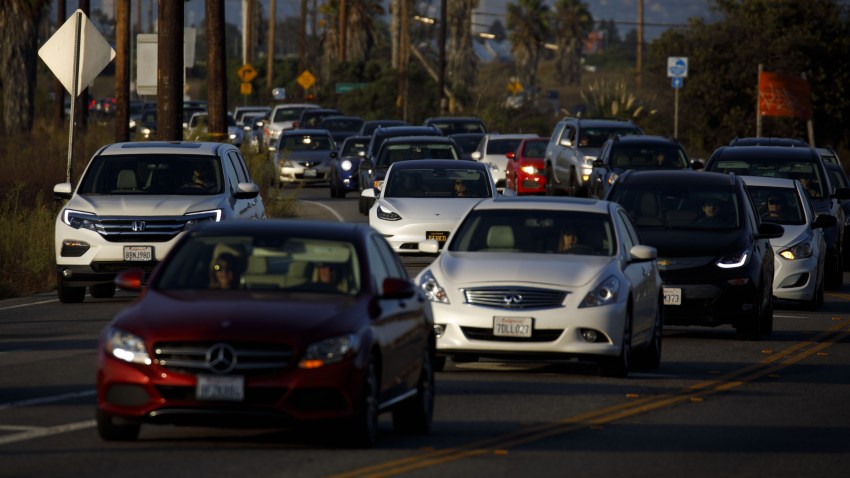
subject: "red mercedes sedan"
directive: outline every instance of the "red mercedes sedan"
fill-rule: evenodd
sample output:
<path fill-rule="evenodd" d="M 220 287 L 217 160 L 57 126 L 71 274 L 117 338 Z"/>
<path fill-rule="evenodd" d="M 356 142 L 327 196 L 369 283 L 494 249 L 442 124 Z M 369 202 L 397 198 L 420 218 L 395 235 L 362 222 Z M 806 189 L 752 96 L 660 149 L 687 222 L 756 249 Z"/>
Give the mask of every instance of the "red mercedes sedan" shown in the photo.
<path fill-rule="evenodd" d="M 506 189 L 515 191 L 516 195 L 539 194 L 545 194 L 546 178 L 544 168 L 544 157 L 549 138 L 527 138 L 522 141 L 515 152 L 507 152 L 508 162 L 506 168 Z"/>
<path fill-rule="evenodd" d="M 142 424 L 165 424 L 256 427 L 331 423 L 333 436 L 350 446 L 373 447 L 378 437 L 378 413 L 391 410 L 396 430 L 419 433 L 429 432 L 433 414 L 435 337 L 430 302 L 410 280 L 403 265 L 382 236 L 366 225 L 313 221 L 268 220 L 203 223 L 185 235 L 147 280 L 141 269 L 122 272 L 115 280 L 120 289 L 141 291 L 140 295 L 103 330 L 98 347 L 97 390 L 97 429 L 103 440 L 137 440 Z"/>

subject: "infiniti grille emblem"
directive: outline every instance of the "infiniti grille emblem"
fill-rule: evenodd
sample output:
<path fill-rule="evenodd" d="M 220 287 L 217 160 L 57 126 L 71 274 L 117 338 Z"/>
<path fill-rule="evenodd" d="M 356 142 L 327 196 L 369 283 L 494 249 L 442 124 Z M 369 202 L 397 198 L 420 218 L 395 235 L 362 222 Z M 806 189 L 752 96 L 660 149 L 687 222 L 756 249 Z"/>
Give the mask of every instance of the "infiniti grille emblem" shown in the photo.
<path fill-rule="evenodd" d="M 133 221 L 132 224 L 132 231 L 135 232 L 141 232 L 145 230 L 145 222 L 143 221 Z"/>
<path fill-rule="evenodd" d="M 504 296 L 503 300 L 506 306 L 520 305 L 523 301 L 523 299 L 522 295 L 517 294 L 515 295 L 508 295 Z"/>
<path fill-rule="evenodd" d="M 209 348 L 206 354 L 206 360 L 208 368 L 215 373 L 224 374 L 228 373 L 236 367 L 237 363 L 237 355 L 234 348 L 227 344 L 220 343 L 214 345 Z"/>

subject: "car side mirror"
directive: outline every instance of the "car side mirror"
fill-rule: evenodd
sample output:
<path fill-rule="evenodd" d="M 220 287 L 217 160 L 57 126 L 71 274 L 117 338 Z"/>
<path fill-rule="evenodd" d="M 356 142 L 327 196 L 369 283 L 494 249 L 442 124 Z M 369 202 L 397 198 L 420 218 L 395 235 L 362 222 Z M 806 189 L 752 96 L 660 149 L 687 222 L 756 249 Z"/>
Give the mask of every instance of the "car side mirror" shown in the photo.
<path fill-rule="evenodd" d="M 372 198 L 376 198 L 377 194 L 376 193 L 376 189 L 374 188 L 364 188 L 361 192 L 361 197 Z"/>
<path fill-rule="evenodd" d="M 569 138 L 562 138 L 559 142 L 560 145 L 566 147 L 572 147 L 572 143 Z"/>
<path fill-rule="evenodd" d="M 333 158 L 337 158 L 338 156 L 338 154 L 336 150 L 332 150 L 330 153 L 330 157 Z"/>
<path fill-rule="evenodd" d="M 412 297 L 416 291 L 415 287 L 411 281 L 399 278 L 389 277 L 384 279 L 382 286 L 383 290 L 382 298 L 387 299 L 402 299 Z"/>
<path fill-rule="evenodd" d="M 593 161 L 593 166 L 596 167 L 600 168 L 604 168 L 605 166 L 604 160 L 600 159 L 597 159 Z"/>
<path fill-rule="evenodd" d="M 837 223 L 837 219 L 835 216 L 827 214 L 821 214 L 816 216 L 816 220 L 812 223 L 812 229 L 823 228 L 828 228 L 833 226 Z"/>
<path fill-rule="evenodd" d="M 694 170 L 701 170 L 705 168 L 705 165 L 702 160 L 698 159 L 693 159 L 695 160 L 691 160 L 691 168 Z"/>
<path fill-rule="evenodd" d="M 259 187 L 254 183 L 238 183 L 234 196 L 237 199 L 251 199 L 257 197 L 259 194 Z"/>
<path fill-rule="evenodd" d="M 480 151 L 475 151 L 471 153 L 471 158 L 476 161 L 480 161 L 482 157 L 482 155 Z"/>
<path fill-rule="evenodd" d="M 758 226 L 758 232 L 756 235 L 757 238 L 762 239 L 760 238 L 772 239 L 781 237 L 785 232 L 784 227 L 778 224 L 772 223 L 763 223 Z"/>
<path fill-rule="evenodd" d="M 435 254 L 439 253 L 439 242 L 434 239 L 427 239 L 418 243 L 418 250 L 423 253 L 430 254 Z"/>
<path fill-rule="evenodd" d="M 836 199 L 843 200 L 850 199 L 850 188 L 846 188 L 838 187 L 840 188 L 835 188 L 835 190 L 831 196 L 831 197 Z"/>
<path fill-rule="evenodd" d="M 508 152 L 507 154 L 506 152 L 506 157 L 511 160 L 513 160 L 517 157 L 516 156 L 515 152 Z"/>
<path fill-rule="evenodd" d="M 64 199 L 70 199 L 72 195 L 73 190 L 71 182 L 65 182 L 63 183 L 59 183 L 55 185 L 53 190 L 54 196 L 57 200 Z"/>
<path fill-rule="evenodd" d="M 646 245 L 635 245 L 629 250 L 630 256 L 632 261 L 638 262 L 654 260 L 657 258 L 657 249 L 654 247 Z"/>

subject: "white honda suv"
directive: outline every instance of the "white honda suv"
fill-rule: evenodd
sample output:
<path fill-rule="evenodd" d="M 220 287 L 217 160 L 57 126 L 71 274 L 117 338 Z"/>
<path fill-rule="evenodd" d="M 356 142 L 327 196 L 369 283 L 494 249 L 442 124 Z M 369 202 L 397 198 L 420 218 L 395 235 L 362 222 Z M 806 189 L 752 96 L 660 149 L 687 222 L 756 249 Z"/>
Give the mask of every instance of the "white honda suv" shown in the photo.
<path fill-rule="evenodd" d="M 265 211 L 258 187 L 252 180 L 240 150 L 231 144 L 204 142 L 129 142 L 106 145 L 97 151 L 87 166 L 75 191 L 69 182 L 54 186 L 54 193 L 59 199 L 69 199 L 56 219 L 55 245 L 58 297 L 62 303 L 76 303 L 84 301 L 86 286 L 94 298 L 112 297 L 115 292 L 114 278 L 118 272 L 131 268 L 142 268 L 149 273 L 161 261 L 184 232 L 200 222 L 236 219 L 265 219 Z"/>

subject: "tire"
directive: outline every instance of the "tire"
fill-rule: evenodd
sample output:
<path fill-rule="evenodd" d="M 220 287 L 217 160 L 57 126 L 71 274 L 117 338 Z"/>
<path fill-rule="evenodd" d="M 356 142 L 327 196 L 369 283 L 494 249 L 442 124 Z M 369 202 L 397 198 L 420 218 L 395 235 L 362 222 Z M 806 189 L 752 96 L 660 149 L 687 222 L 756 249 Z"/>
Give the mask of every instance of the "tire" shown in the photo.
<path fill-rule="evenodd" d="M 843 276 L 844 268 L 842 264 L 842 251 L 839 249 L 836 254 L 829 263 L 830 265 L 827 274 L 825 287 L 829 290 L 839 290 L 843 285 Z"/>
<path fill-rule="evenodd" d="M 116 290 L 116 285 L 113 283 L 108 283 L 104 284 L 99 284 L 90 286 L 90 293 L 93 298 L 110 298 L 114 297 Z"/>
<path fill-rule="evenodd" d="M 100 410 L 97 410 L 96 419 L 98 433 L 101 439 L 105 441 L 133 441 L 137 440 L 141 426 L 138 424 L 115 424 L 112 416 Z"/>
<path fill-rule="evenodd" d="M 376 358 L 372 356 L 367 366 L 364 380 L 362 394 L 356 415 L 350 418 L 345 428 L 347 432 L 343 437 L 348 447 L 365 449 L 373 447 L 377 441 L 379 412 L 378 405 L 379 382 L 376 362 Z"/>
<path fill-rule="evenodd" d="M 61 303 L 81 303 L 84 301 L 86 289 L 85 287 L 74 287 L 65 285 L 65 282 L 57 272 L 57 290 L 58 298 Z"/>
<path fill-rule="evenodd" d="M 763 311 L 762 312 L 764 300 L 763 297 L 765 292 L 763 287 L 758 301 L 754 301 L 755 307 L 750 316 L 739 320 L 735 327 L 737 337 L 742 340 L 758 340 L 762 329 Z M 772 299 L 772 290 L 770 294 Z"/>
<path fill-rule="evenodd" d="M 774 323 L 773 316 L 773 296 L 771 292 L 766 296 L 765 303 L 762 308 L 760 319 L 760 334 L 762 337 L 772 335 Z M 769 288 L 772 292 L 772 284 L 771 284 Z"/>
<path fill-rule="evenodd" d="M 610 377 L 624 378 L 627 377 L 631 367 L 632 353 L 631 349 L 632 331 L 632 314 L 631 307 L 629 307 L 626 320 L 623 338 L 623 342 L 620 353 L 618 357 L 606 357 L 600 360 L 598 366 L 599 374 L 603 376 Z"/>
<path fill-rule="evenodd" d="M 648 369 L 657 369 L 660 364 L 662 349 L 662 334 L 663 330 L 662 305 L 661 300 L 659 302 L 656 313 L 651 340 L 647 347 L 641 349 L 634 352 L 632 358 L 632 363 L 635 368 Z"/>
<path fill-rule="evenodd" d="M 432 354 L 426 349 L 423 354 L 423 360 L 417 387 L 417 394 L 399 404 L 392 412 L 393 424 L 396 430 L 403 433 L 424 434 L 430 431 L 433 418 L 435 389 L 434 372 L 431 361 Z"/>
<path fill-rule="evenodd" d="M 447 356 L 443 355 L 438 355 L 434 357 L 432 366 L 434 371 L 438 371 L 440 372 L 445 370 L 447 360 Z"/>
<path fill-rule="evenodd" d="M 814 311 L 820 309 L 823 304 L 824 300 L 824 278 L 821 276 L 818 282 L 817 282 L 815 291 L 811 300 L 805 303 L 808 309 Z"/>
<path fill-rule="evenodd" d="M 546 172 L 546 185 L 545 190 L 547 196 L 558 196 L 563 195 L 563 191 L 557 188 L 554 178 L 554 174 L 551 169 L 551 167 L 547 167 Z"/>

